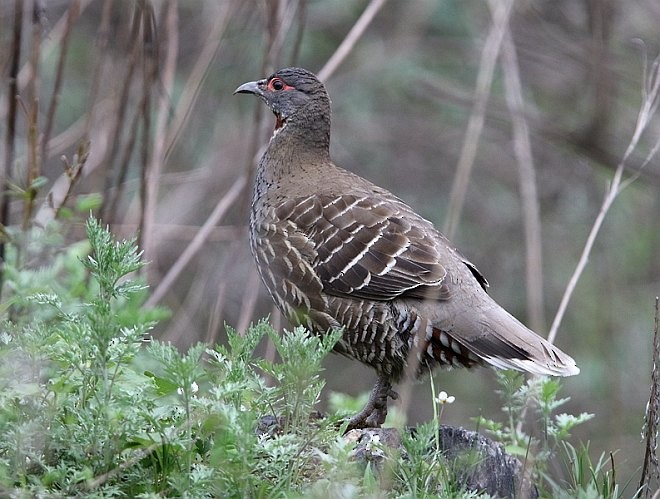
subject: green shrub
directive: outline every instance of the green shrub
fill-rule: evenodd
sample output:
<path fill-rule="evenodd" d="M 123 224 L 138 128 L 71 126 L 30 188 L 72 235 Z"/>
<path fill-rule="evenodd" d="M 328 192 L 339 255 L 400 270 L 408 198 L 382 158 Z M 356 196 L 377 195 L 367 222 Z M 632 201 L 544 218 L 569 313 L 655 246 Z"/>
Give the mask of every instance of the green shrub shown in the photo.
<path fill-rule="evenodd" d="M 242 334 L 227 327 L 227 345 L 211 348 L 199 343 L 183 354 L 171 345 L 152 340 L 148 332 L 167 311 L 142 307 L 148 295 L 146 287 L 136 273 L 143 265 L 135 240 L 118 241 L 92 217 L 87 222 L 87 241 L 63 247 L 57 229 L 30 229 L 29 239 L 8 247 L 3 328 L 0 337 L 0 496 L 170 497 L 472 497 L 476 494 L 459 491 L 456 478 L 465 463 L 449 463 L 437 450 L 437 431 L 444 404 L 454 400 L 444 392 L 437 396 L 432 383 L 435 419 L 417 428 L 414 435 L 404 431 L 401 450 L 388 448 L 376 438 L 366 444 L 372 454 L 382 460 L 382 466 L 356 461 L 354 443 L 341 436 L 341 416 L 322 417 L 314 412 L 324 385 L 321 362 L 341 335 L 340 331 L 318 338 L 299 328 L 281 336 L 262 320 Z M 558 485 L 548 476 L 546 482 L 554 496 L 571 493 L 581 497 L 618 497 L 619 489 L 602 459 L 593 466 L 584 447 L 579 451 L 566 442 L 571 427 L 590 418 L 553 414 L 566 401 L 558 398 L 559 382 L 546 379 L 523 382 L 523 378 L 504 373 L 500 379 L 507 423 L 481 419 L 479 423 L 524 460 L 532 439 L 519 428 L 529 409 L 543 425 L 545 438 L 535 443 L 538 480 L 545 476 L 544 463 L 561 451 L 568 459 L 571 477 Z M 275 363 L 256 358 L 253 351 L 265 336 L 273 343 L 282 362 Z M 335 414 L 343 414 L 355 403 L 346 397 L 334 397 Z"/>

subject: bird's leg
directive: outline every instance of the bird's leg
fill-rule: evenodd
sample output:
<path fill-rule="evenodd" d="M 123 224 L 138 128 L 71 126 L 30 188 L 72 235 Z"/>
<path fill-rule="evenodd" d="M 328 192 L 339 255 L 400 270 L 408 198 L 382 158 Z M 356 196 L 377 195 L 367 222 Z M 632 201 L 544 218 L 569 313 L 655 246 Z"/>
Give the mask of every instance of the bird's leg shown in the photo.
<path fill-rule="evenodd" d="M 371 428 L 380 427 L 385 421 L 387 414 L 387 409 L 388 397 L 394 400 L 398 399 L 398 394 L 392 389 L 392 385 L 388 378 L 380 375 L 370 395 L 368 402 L 360 412 L 350 419 L 347 429 L 347 431 L 360 428 Z"/>

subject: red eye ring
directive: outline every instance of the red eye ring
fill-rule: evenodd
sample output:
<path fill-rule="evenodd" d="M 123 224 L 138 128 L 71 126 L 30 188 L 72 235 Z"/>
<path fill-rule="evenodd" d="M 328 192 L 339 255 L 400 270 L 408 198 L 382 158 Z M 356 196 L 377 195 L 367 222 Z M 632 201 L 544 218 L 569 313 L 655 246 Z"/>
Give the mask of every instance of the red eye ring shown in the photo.
<path fill-rule="evenodd" d="M 267 86 L 268 90 L 272 91 L 276 91 L 289 90 L 295 88 L 286 84 L 280 77 L 274 77 L 268 82 Z"/>

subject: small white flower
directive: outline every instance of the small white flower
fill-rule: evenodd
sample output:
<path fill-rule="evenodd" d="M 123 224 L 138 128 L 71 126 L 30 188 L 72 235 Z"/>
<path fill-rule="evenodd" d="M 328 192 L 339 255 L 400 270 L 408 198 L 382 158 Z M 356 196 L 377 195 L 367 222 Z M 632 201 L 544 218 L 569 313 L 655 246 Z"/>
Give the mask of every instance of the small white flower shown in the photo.
<path fill-rule="evenodd" d="M 455 396 L 449 395 L 445 391 L 441 391 L 436 398 L 436 402 L 443 405 L 446 404 L 452 404 L 455 400 Z"/>
<path fill-rule="evenodd" d="M 198 384 L 195 382 L 194 381 L 191 385 L 191 392 L 194 394 L 198 392 L 199 388 Z"/>
<path fill-rule="evenodd" d="M 183 388 L 182 387 L 178 387 L 177 390 L 177 394 L 181 396 L 184 394 Z"/>

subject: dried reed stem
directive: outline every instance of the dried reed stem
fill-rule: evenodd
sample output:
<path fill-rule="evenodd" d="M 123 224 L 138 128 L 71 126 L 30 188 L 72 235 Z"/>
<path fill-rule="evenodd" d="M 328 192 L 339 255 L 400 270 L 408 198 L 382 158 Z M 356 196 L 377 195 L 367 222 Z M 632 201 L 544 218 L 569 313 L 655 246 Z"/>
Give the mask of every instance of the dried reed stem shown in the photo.
<path fill-rule="evenodd" d="M 97 37 L 95 43 L 95 60 L 92 76 L 88 101 L 88 108 L 85 119 L 85 135 L 89 136 L 91 126 L 92 126 L 95 108 L 99 92 L 100 84 L 106 61 L 107 47 L 110 35 L 110 23 L 112 11 L 113 0 L 103 0 L 101 19 L 97 31 Z"/>
<path fill-rule="evenodd" d="M 15 153 L 16 123 L 17 114 L 18 76 L 22 35 L 23 0 L 14 0 L 14 17 L 13 32 L 9 66 L 9 81 L 7 97 L 7 121 L 5 139 L 5 159 L 0 182 L 0 194 L 1 198 L 0 213 L 0 224 L 2 228 L 7 227 L 10 222 L 10 214 L 8 188 L 12 171 Z M 5 245 L 4 238 L 0 238 L 0 263 L 3 267 L 0 273 L 0 294 L 4 277 Z"/>
<path fill-rule="evenodd" d="M 246 176 L 240 176 L 217 204 L 212 213 L 207 219 L 196 235 L 178 259 L 163 278 L 145 304 L 145 307 L 155 306 L 160 301 L 193 257 L 199 251 L 213 229 L 237 199 L 246 182 Z"/>
<path fill-rule="evenodd" d="M 308 0 L 299 0 L 299 4 L 297 12 L 297 29 L 290 60 L 289 66 L 297 66 L 301 47 L 304 34 L 304 30 L 306 22 Z"/>
<path fill-rule="evenodd" d="M 485 119 L 486 107 L 489 97 L 495 68 L 503 37 L 508 28 L 508 21 L 514 0 L 505 0 L 492 3 L 493 21 L 482 52 L 477 79 L 473 106 L 464 138 L 451 191 L 444 228 L 445 235 L 450 239 L 454 237 L 461 215 L 469 180 L 476 156 L 477 148 Z"/>
<path fill-rule="evenodd" d="M 108 170 L 106 174 L 104 192 L 108 195 L 112 192 L 112 197 L 104 201 L 100 211 L 100 217 L 107 222 L 111 221 L 114 217 L 117 206 L 122 193 L 123 184 L 120 180 L 125 173 L 121 166 L 115 165 L 116 160 L 120 153 L 121 139 L 125 124 L 127 112 L 131 107 L 129 103 L 129 98 L 133 77 L 139 58 L 139 51 L 140 45 L 139 40 L 140 26 L 138 10 L 136 6 L 132 25 L 128 39 L 130 49 L 126 73 L 121 79 L 123 84 L 117 100 L 115 110 L 111 115 L 116 117 L 113 124 L 107 160 Z M 123 165 L 127 168 L 130 152 L 135 139 L 136 133 L 131 133 L 129 137 L 131 148 L 126 147 L 125 161 Z"/>
<path fill-rule="evenodd" d="M 527 308 L 530 327 L 539 333 L 545 329 L 545 322 L 543 301 L 543 269 L 541 223 L 535 171 L 531 147 L 529 127 L 526 119 L 516 49 L 509 29 L 507 29 L 503 40 L 501 64 L 503 69 L 506 99 L 512 121 L 513 143 L 514 153 L 518 164 L 518 168 L 526 253 L 525 263 L 526 277 Z M 488 4 L 493 11 L 495 7 L 491 0 Z"/>
<path fill-rule="evenodd" d="M 223 36 L 233 13 L 237 5 L 236 1 L 223 3 L 220 11 L 215 17 L 214 23 L 198 56 L 187 80 L 183 88 L 170 125 L 167 130 L 167 138 L 165 142 L 166 151 L 163 160 L 167 161 L 181 133 L 189 119 L 198 97 L 203 84 L 206 79 L 223 40 Z"/>
<path fill-rule="evenodd" d="M 162 16 L 165 20 L 160 24 L 164 27 L 161 31 L 165 49 L 160 74 L 154 75 L 154 79 L 159 79 L 161 88 L 158 96 L 156 116 L 153 134 L 153 142 L 150 154 L 149 164 L 146 170 L 148 174 L 145 180 L 143 221 L 141 235 L 142 248 L 147 261 L 154 261 L 157 256 L 153 249 L 156 245 L 153 236 L 153 226 L 155 222 L 160 181 L 165 158 L 168 118 L 170 114 L 170 96 L 173 92 L 179 42 L 177 24 L 178 26 L 177 1 L 169 1 L 164 4 Z"/>
<path fill-rule="evenodd" d="M 57 66 L 50 105 L 47 112 L 42 139 L 40 155 L 43 163 L 47 158 L 47 148 L 53 128 L 55 114 L 58 104 L 64 75 L 64 71 L 70 38 L 74 24 L 80 12 L 80 0 L 73 0 L 69 7 L 66 19 L 65 29 L 61 40 L 60 55 Z"/>
<path fill-rule="evenodd" d="M 252 266 L 246 280 L 246 284 L 241 303 L 241 308 L 239 313 L 239 317 L 236 328 L 240 334 L 245 334 L 251 321 L 252 322 L 259 292 L 261 281 L 255 266 Z"/>
<path fill-rule="evenodd" d="M 215 342 L 216 338 L 216 333 L 220 328 L 223 323 L 222 318 L 227 294 L 228 284 L 228 279 L 221 279 L 218 284 L 215 293 L 216 298 L 209 321 L 207 328 L 207 332 L 205 341 L 210 344 Z M 238 255 L 240 251 L 244 251 L 244 240 L 236 238 L 228 248 L 227 253 L 231 257 L 226 259 L 220 270 L 220 275 L 227 276 L 234 266 L 235 262 L 234 255 Z"/>
<path fill-rule="evenodd" d="M 640 482 L 639 486 L 639 490 L 645 492 L 645 497 L 649 497 L 653 489 L 650 484 L 653 479 L 660 480 L 660 464 L 658 460 L 657 450 L 658 428 L 660 424 L 660 336 L 659 332 L 660 324 L 660 297 L 655 297 L 654 329 L 652 369 L 651 378 L 651 390 L 646 410 L 644 427 L 642 432 L 642 436 L 645 442 L 645 452 Z"/>
<path fill-rule="evenodd" d="M 143 55 L 142 90 L 141 112 L 142 122 L 142 140 L 140 144 L 140 193 L 139 197 L 140 205 L 138 244 L 144 249 L 144 238 L 147 231 L 146 227 L 148 188 L 151 176 L 150 174 L 151 160 L 153 154 L 152 133 L 152 93 L 154 85 L 158 78 L 159 70 L 159 45 L 158 30 L 153 3 L 144 0 L 139 3 L 142 23 Z"/>
<path fill-rule="evenodd" d="M 638 178 L 639 171 L 649 163 L 655 155 L 660 147 L 660 139 L 657 140 L 638 171 L 627 179 L 623 178 L 627 161 L 632 153 L 637 148 L 640 139 L 656 112 L 660 101 L 660 58 L 656 58 L 649 70 L 645 67 L 642 86 L 642 102 L 633 135 L 622 159 L 616 168 L 613 178 L 605 195 L 602 205 L 591 229 L 577 265 L 568 283 L 551 327 L 548 338 L 551 343 L 555 340 L 558 330 L 572 295 L 587 264 L 597 236 L 608 212 L 613 202 L 625 187 Z"/>
<path fill-rule="evenodd" d="M 339 46 L 323 67 L 317 74 L 318 78 L 323 81 L 329 78 L 348 55 L 374 18 L 384 5 L 387 0 L 371 0 L 363 12 Z"/>

